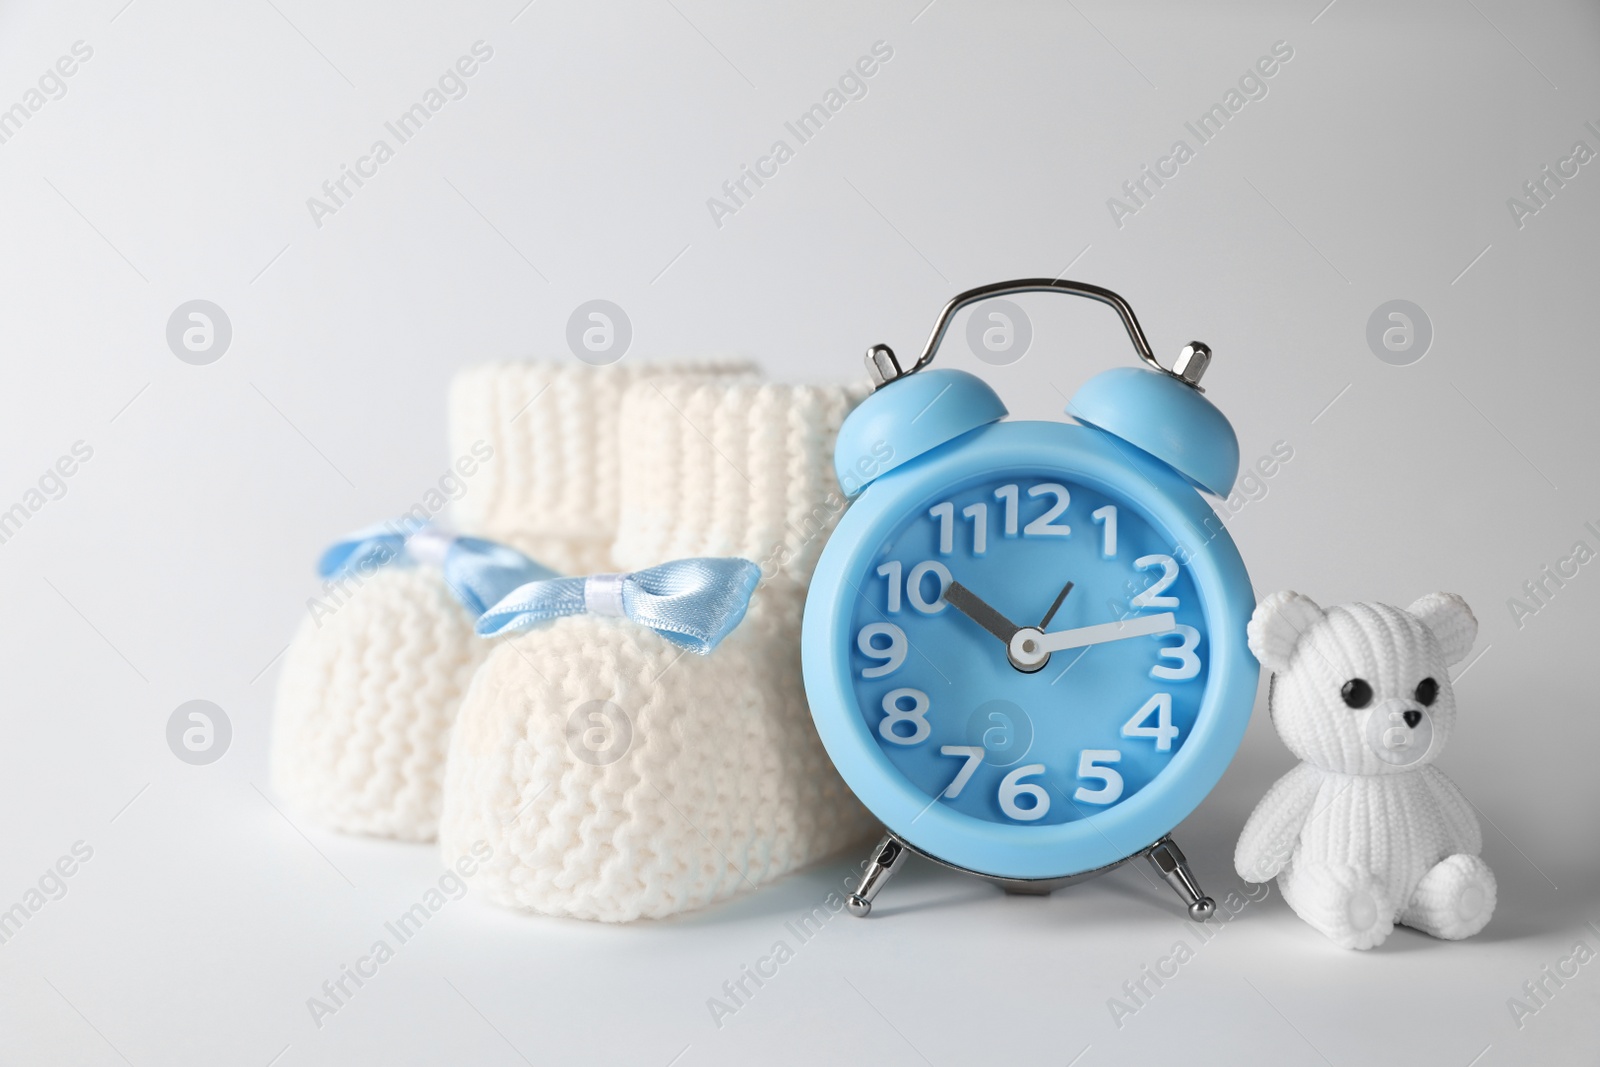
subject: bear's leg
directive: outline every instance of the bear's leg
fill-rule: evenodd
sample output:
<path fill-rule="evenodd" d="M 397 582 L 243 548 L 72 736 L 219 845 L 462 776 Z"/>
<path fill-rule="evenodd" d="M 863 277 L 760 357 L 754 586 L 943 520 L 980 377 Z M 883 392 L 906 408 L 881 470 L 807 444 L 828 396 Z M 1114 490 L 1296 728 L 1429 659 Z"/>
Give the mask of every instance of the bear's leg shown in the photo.
<path fill-rule="evenodd" d="M 1459 853 L 1448 857 L 1428 870 L 1418 884 L 1409 904 L 1400 916 L 1401 923 L 1440 938 L 1455 940 L 1469 937 L 1481 931 L 1490 919 L 1497 903 L 1497 883 L 1491 870 L 1478 856 Z"/>
<path fill-rule="evenodd" d="M 1292 864 L 1280 875 L 1280 888 L 1286 901 L 1301 918 L 1342 948 L 1369 949 L 1382 943 L 1392 930 L 1395 911 L 1382 886 L 1366 871 L 1346 865 Z"/>

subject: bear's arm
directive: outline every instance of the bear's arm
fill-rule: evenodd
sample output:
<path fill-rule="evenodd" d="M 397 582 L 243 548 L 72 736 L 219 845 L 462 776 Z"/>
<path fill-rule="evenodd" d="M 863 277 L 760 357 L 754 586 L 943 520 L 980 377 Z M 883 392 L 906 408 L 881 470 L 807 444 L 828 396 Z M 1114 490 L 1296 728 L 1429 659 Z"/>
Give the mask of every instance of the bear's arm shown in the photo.
<path fill-rule="evenodd" d="M 1301 830 L 1314 804 L 1322 779 L 1322 772 L 1309 764 L 1301 763 L 1277 781 L 1252 812 L 1241 833 L 1235 853 L 1236 872 L 1247 881 L 1257 883 L 1269 881 L 1281 871 L 1292 856 Z"/>
<path fill-rule="evenodd" d="M 1426 765 L 1420 769 L 1425 782 L 1439 807 L 1449 834 L 1453 852 L 1479 855 L 1482 848 L 1482 835 L 1475 811 L 1459 789 L 1445 774 L 1432 765 Z"/>

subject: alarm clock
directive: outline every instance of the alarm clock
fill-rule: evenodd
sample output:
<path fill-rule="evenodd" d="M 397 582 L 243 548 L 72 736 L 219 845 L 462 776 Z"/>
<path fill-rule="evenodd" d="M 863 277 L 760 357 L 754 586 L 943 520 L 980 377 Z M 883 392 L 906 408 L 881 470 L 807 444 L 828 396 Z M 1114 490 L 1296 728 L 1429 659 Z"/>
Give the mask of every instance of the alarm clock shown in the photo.
<path fill-rule="evenodd" d="M 852 501 L 822 552 L 805 605 L 802 646 L 805 687 L 819 736 L 847 785 L 886 828 L 848 905 L 862 917 L 909 851 L 1020 893 L 1047 893 L 1145 855 L 1199 920 L 1215 912 L 1170 833 L 1215 786 L 1241 741 L 1254 703 L 1259 667 L 1245 644 L 1254 592 L 1235 543 L 1200 493 L 1227 497 L 1239 470 L 1238 438 L 1199 385 L 1212 353 L 1202 342 L 1188 344 L 1170 370 L 1156 359 L 1129 304 L 1111 290 L 1068 280 L 1028 279 L 988 285 L 959 294 L 945 306 L 919 359 L 906 368 L 884 344 L 866 353 L 875 390 L 846 418 L 836 442 L 836 473 Z M 1111 368 L 1088 379 L 1065 407 L 1073 422 L 1011 421 L 997 393 L 973 373 L 929 367 L 956 312 L 991 296 L 1040 291 L 1091 298 L 1116 310 L 1144 366 Z"/>

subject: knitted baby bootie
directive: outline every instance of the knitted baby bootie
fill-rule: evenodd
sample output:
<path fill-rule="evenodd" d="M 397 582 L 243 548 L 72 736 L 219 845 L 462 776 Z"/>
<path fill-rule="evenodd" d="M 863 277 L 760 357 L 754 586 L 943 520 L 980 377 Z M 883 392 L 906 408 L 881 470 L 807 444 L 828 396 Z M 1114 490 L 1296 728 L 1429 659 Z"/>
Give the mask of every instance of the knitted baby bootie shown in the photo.
<path fill-rule="evenodd" d="M 417 841 L 432 841 L 437 833 L 445 756 L 456 713 L 471 676 L 492 649 L 472 631 L 478 612 L 464 605 L 460 585 L 453 591 L 440 565 L 447 548 L 433 535 L 427 549 L 364 556 L 359 565 L 336 569 L 315 598 L 286 655 L 275 706 L 271 762 L 273 787 L 300 812 L 332 829 Z M 397 536 L 416 531 L 443 510 L 448 495 L 461 528 L 517 548 L 556 573 L 585 573 L 604 563 L 617 526 L 619 409 L 626 389 L 634 382 L 678 374 L 749 373 L 747 365 L 634 367 L 518 362 L 477 367 L 459 374 L 451 389 L 452 468 L 445 480 L 391 528 Z"/>
<path fill-rule="evenodd" d="M 441 843 L 447 855 L 482 841 L 493 851 L 473 885 L 497 903 L 547 914 L 608 921 L 672 915 L 743 892 L 863 840 L 877 826 L 836 774 L 814 730 L 802 689 L 799 636 L 805 589 L 823 542 L 844 505 L 832 471 L 833 438 L 854 397 L 844 388 L 674 382 L 637 384 L 623 404 L 623 500 L 613 561 L 624 571 L 692 557 L 743 557 L 756 586 L 742 621 L 709 654 L 697 655 L 632 619 L 605 616 L 603 603 L 616 579 L 590 581 L 584 591 L 590 612 L 557 619 L 498 642 L 464 700 L 447 768 Z"/>
<path fill-rule="evenodd" d="M 667 379 L 754 383 L 760 374 L 752 363 L 728 360 L 593 368 L 567 364 L 560 370 L 537 362 L 513 361 L 484 364 L 459 373 L 451 385 L 449 422 L 452 453 L 458 456 L 484 446 L 493 450 L 495 461 L 452 508 L 459 527 L 513 546 L 564 574 L 581 575 L 611 569 L 610 551 L 617 532 L 620 503 L 622 405 L 627 389 L 638 383 Z"/>

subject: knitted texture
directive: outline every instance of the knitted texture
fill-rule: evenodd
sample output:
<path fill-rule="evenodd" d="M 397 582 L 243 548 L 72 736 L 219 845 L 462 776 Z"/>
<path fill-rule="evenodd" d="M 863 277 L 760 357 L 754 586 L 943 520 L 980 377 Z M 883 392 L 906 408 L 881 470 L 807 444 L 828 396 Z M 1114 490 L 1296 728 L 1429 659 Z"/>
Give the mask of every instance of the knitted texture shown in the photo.
<path fill-rule="evenodd" d="M 462 371 L 453 380 L 448 403 L 452 455 L 468 455 L 476 442 L 485 442 L 495 453 L 454 508 L 455 519 L 464 530 L 510 544 L 563 573 L 584 574 L 610 569 L 610 549 L 617 532 L 621 472 L 619 434 L 623 394 L 635 383 L 674 376 L 722 378 L 754 377 L 753 365 L 734 361 L 649 365 L 620 364 L 594 367 L 568 362 L 511 361 L 485 364 Z"/>
<path fill-rule="evenodd" d="M 391 566 L 375 571 L 361 583 L 344 582 L 342 594 L 321 598 L 333 613 L 319 612 L 302 623 L 286 654 L 274 714 L 271 767 L 274 787 L 295 808 L 332 829 L 419 841 L 433 840 L 437 830 L 445 755 L 454 715 L 473 672 L 490 651 L 473 632 L 472 619 L 432 568 Z"/>
<path fill-rule="evenodd" d="M 619 566 L 638 568 L 676 557 L 730 555 L 749 559 L 761 566 L 763 577 L 807 584 L 827 537 L 846 504 L 833 472 L 833 449 L 839 425 L 866 389 L 818 386 L 707 383 L 681 379 L 643 383 L 628 391 L 623 406 L 627 460 L 620 485 L 626 521 L 621 523 L 613 554 Z"/>
<path fill-rule="evenodd" d="M 436 838 L 449 735 L 469 679 L 493 648 L 473 633 L 473 620 L 448 591 L 436 567 L 384 566 L 364 581 L 346 580 L 325 591 L 294 638 L 285 659 L 275 709 L 272 772 L 275 788 L 299 811 L 332 829 L 422 841 Z M 503 363 L 474 368 L 458 375 L 451 392 L 453 453 L 481 461 L 453 508 L 461 529 L 514 545 L 539 562 L 568 575 L 610 570 L 609 545 L 616 531 L 620 445 L 617 438 L 622 391 L 628 383 L 678 374 L 748 373 L 748 365 L 695 364 L 687 367 L 595 368 L 568 361 Z"/>
<path fill-rule="evenodd" d="M 1287 747 L 1303 761 L 1275 784 L 1252 813 L 1239 839 L 1234 862 L 1240 876 L 1255 883 L 1277 878 L 1286 901 L 1301 918 L 1343 947 L 1366 949 L 1382 943 L 1397 922 L 1449 940 L 1469 937 L 1487 925 L 1496 904 L 1496 879 L 1478 855 L 1483 841 L 1473 809 L 1453 783 L 1433 765 L 1455 726 L 1456 703 L 1447 668 L 1465 658 L 1476 635 L 1477 622 L 1461 597 L 1431 593 L 1404 610 L 1378 603 L 1357 603 L 1324 610 L 1299 593 L 1279 592 L 1260 603 L 1247 629 L 1250 648 L 1273 675 L 1269 703 L 1274 725 Z"/>
<path fill-rule="evenodd" d="M 475 677 L 463 705 L 449 759 L 440 840 L 447 856 L 482 839 L 495 855 L 473 884 L 495 902 L 548 914 L 606 921 L 673 915 L 735 895 L 860 842 L 876 825 L 836 774 L 814 729 L 803 691 L 798 642 L 806 579 L 843 502 L 829 503 L 832 442 L 850 402 L 845 389 L 687 383 L 680 380 L 637 385 L 624 404 L 624 471 L 617 562 L 628 569 L 692 555 L 740 555 L 763 564 L 765 576 L 741 625 L 707 657 L 692 656 L 634 623 L 591 616 L 565 618 L 499 644 Z"/>

